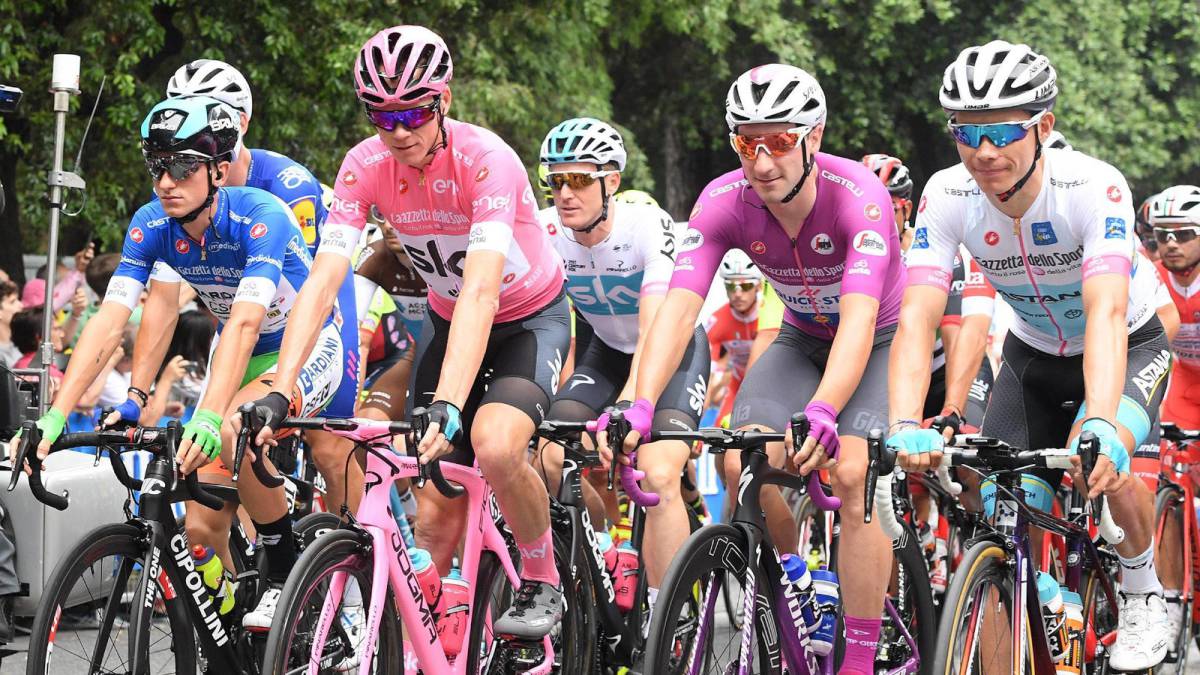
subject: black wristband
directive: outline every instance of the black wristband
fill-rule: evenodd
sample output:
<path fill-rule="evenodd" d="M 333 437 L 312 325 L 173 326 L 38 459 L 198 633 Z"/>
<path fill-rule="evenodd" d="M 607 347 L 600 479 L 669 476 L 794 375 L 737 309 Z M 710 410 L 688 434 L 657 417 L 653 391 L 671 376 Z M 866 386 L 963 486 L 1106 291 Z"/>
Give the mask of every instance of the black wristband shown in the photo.
<path fill-rule="evenodd" d="M 142 407 L 146 406 L 148 402 L 148 394 L 140 389 L 132 386 L 128 388 L 127 393 L 131 395 L 136 396 L 141 402 Z"/>

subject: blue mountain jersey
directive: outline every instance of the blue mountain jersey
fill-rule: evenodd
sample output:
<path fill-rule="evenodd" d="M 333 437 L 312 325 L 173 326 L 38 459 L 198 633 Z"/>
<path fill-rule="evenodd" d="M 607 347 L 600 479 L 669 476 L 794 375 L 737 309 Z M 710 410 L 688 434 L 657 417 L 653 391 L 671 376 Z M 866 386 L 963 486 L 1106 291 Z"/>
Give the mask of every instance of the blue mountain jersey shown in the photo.
<path fill-rule="evenodd" d="M 110 282 L 104 301 L 123 304 L 131 309 L 135 307 L 157 261 L 162 261 L 195 289 L 201 302 L 219 319 L 221 330 L 229 317 L 233 303 L 243 301 L 261 304 L 268 309 L 252 354 L 256 355 L 279 351 L 286 322 L 300 287 L 308 276 L 312 258 L 299 227 L 279 197 L 255 188 L 234 187 L 218 189 L 213 221 L 199 242 L 189 236 L 177 221 L 167 216 L 158 201 L 152 201 L 138 210 L 131 220 L 123 246 L 121 260 Z M 325 323 L 343 320 L 336 309 Z"/>

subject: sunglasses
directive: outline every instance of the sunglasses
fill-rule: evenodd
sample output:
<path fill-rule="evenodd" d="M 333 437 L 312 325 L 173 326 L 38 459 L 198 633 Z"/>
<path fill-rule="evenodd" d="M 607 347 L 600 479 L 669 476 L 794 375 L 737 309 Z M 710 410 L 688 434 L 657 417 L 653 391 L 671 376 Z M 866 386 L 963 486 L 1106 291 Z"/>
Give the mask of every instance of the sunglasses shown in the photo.
<path fill-rule="evenodd" d="M 182 154 L 170 154 L 172 155 L 144 156 L 146 167 L 154 182 L 158 182 L 165 173 L 169 173 L 173 181 L 177 182 L 185 180 L 195 173 L 200 167 L 210 160 L 210 158 L 196 155 Z"/>
<path fill-rule="evenodd" d="M 956 142 L 974 149 L 979 148 L 984 138 L 988 139 L 996 148 L 1004 147 L 1011 143 L 1019 141 L 1026 137 L 1028 130 L 1037 124 L 1047 111 L 1041 111 L 1028 120 L 987 124 L 957 124 L 953 122 L 948 122 L 949 131 Z"/>
<path fill-rule="evenodd" d="M 774 157 L 784 155 L 794 150 L 811 131 L 813 127 L 797 127 L 786 131 L 759 135 L 730 134 L 730 141 L 733 148 L 742 158 L 748 161 L 754 161 L 757 157 L 760 150 L 765 150 L 769 156 Z"/>
<path fill-rule="evenodd" d="M 1200 234 L 1200 227 L 1194 226 L 1181 226 L 1170 228 L 1161 228 L 1157 227 L 1153 228 L 1154 237 L 1158 244 L 1164 245 L 1173 240 L 1181 244 L 1187 243 L 1196 239 Z"/>
<path fill-rule="evenodd" d="M 604 171 L 582 172 L 551 172 L 546 175 L 546 180 L 552 190 L 559 191 L 565 186 L 570 187 L 573 191 L 583 189 L 591 186 L 599 179 L 616 172 L 609 170 Z"/>
<path fill-rule="evenodd" d="M 440 97 L 435 97 L 430 104 L 423 106 L 401 110 L 389 111 L 377 110 L 366 107 L 366 114 L 371 123 L 376 127 L 385 131 L 393 131 L 398 124 L 411 132 L 423 126 L 435 118 L 440 110 Z"/>
<path fill-rule="evenodd" d="M 727 293 L 741 292 L 744 293 L 756 290 L 758 286 L 758 282 L 754 281 L 746 281 L 742 282 L 726 282 L 725 286 Z"/>

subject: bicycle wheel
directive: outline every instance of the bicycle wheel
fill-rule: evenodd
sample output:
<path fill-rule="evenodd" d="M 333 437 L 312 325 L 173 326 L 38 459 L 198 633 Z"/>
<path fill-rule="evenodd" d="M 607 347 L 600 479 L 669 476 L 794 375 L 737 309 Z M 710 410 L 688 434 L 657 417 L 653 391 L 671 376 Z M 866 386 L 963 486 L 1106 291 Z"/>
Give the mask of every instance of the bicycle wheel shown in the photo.
<path fill-rule="evenodd" d="M 598 672 L 599 654 L 597 642 L 599 630 L 596 602 L 591 574 L 591 568 L 582 557 L 590 554 L 590 550 L 578 550 L 579 562 L 574 568 L 567 567 L 570 560 L 570 540 L 564 537 L 555 536 L 555 554 L 563 589 L 564 612 L 562 621 L 552 634 L 552 642 L 555 652 L 555 671 L 562 673 L 583 673 Z"/>
<path fill-rule="evenodd" d="M 295 540 L 300 551 L 302 551 L 318 538 L 329 531 L 336 530 L 341 524 L 341 520 L 337 515 L 327 512 L 314 512 L 299 519 L 294 525 Z"/>
<path fill-rule="evenodd" d="M 1186 672 L 1193 628 L 1191 619 L 1193 610 L 1191 599 L 1178 598 L 1178 602 L 1184 602 L 1182 609 L 1184 619 L 1179 632 L 1164 661 L 1155 670 L 1163 673 L 1172 672 L 1181 674 Z M 1183 531 L 1183 521 L 1180 511 L 1184 502 L 1182 493 L 1176 488 L 1161 488 L 1156 496 L 1155 513 L 1155 533 L 1164 532 L 1164 521 L 1169 518 L 1175 520 L 1183 537 L 1191 534 Z M 1185 571 L 1188 567 L 1186 561 L 1180 560 L 1177 564 Z M 1182 558 L 1183 547 L 1181 539 L 1179 546 L 1180 558 Z M 1168 567 L 1163 561 L 1158 563 L 1160 568 Z"/>
<path fill-rule="evenodd" d="M 720 524 L 705 527 L 690 536 L 676 555 L 666 573 L 659 594 L 646 645 L 645 671 L 659 674 L 736 672 L 740 656 L 741 631 L 731 630 L 727 622 L 721 622 L 716 611 L 717 596 L 727 584 L 738 585 L 740 595 L 747 568 L 747 544 L 741 531 L 729 525 Z M 778 672 L 778 654 L 771 654 L 778 632 L 774 619 L 774 599 L 761 587 L 767 578 L 760 564 L 754 572 L 758 585 L 754 611 L 757 648 L 751 650 L 750 672 L 761 673 Z"/>
<path fill-rule="evenodd" d="M 308 672 L 315 655 L 318 674 L 357 671 L 363 657 L 360 648 L 369 627 L 365 624 L 374 562 L 369 553 L 364 552 L 358 533 L 348 530 L 336 530 L 327 533 L 312 543 L 299 558 L 283 589 L 274 621 L 266 643 L 263 673 L 277 675 Z M 373 673 L 403 673 L 405 660 L 403 636 L 400 618 L 391 608 L 395 607 L 395 600 L 389 588 L 384 605 L 373 660 Z M 357 582 L 362 599 L 360 603 L 345 595 L 338 607 L 322 643 L 315 646 L 317 628 L 332 581 L 340 574 L 347 575 L 346 585 Z"/>
<path fill-rule="evenodd" d="M 926 560 L 914 532 L 906 524 L 907 534 L 902 538 L 903 546 L 894 549 L 895 569 L 893 581 L 888 590 L 888 597 L 897 613 L 899 621 L 885 610 L 876 659 L 876 669 L 885 668 L 889 672 L 899 668 L 915 656 L 918 660 L 920 674 L 932 673 L 932 658 L 937 646 L 937 618 Z M 913 646 L 905 639 L 901 626 L 913 638 Z"/>
<path fill-rule="evenodd" d="M 947 594 L 947 600 L 938 629 L 933 661 L 933 673 L 950 675 L 954 674 L 1012 672 L 1011 620 L 1013 597 L 1013 583 L 1004 550 L 992 541 L 980 541 L 966 552 Z M 1028 643 L 1021 647 L 1029 650 L 1028 666 L 1032 672 L 1032 645 Z"/>
<path fill-rule="evenodd" d="M 139 561 L 145 552 L 143 532 L 130 524 L 114 524 L 95 529 L 65 556 L 52 575 L 40 600 L 29 638 L 29 649 L 26 672 L 30 675 L 49 673 L 130 673 L 129 654 L 131 607 L 141 581 L 142 567 Z M 149 624 L 148 654 L 151 674 L 194 675 L 197 671 L 194 634 L 181 600 L 163 601 L 163 589 L 160 585 L 154 613 Z"/>

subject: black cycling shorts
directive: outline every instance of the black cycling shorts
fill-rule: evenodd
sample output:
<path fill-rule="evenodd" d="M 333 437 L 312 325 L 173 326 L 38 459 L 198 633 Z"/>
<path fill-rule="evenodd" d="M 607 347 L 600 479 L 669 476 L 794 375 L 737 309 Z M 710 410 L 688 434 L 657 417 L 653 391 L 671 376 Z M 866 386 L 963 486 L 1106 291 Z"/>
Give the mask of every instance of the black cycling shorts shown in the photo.
<path fill-rule="evenodd" d="M 1034 349 L 1009 333 L 1003 347 L 1003 361 L 994 385 L 981 430 L 982 435 L 997 438 L 1021 449 L 1037 449 L 1065 447 L 1072 427 L 1076 420 L 1086 417 L 1086 411 L 1081 409 L 1085 397 L 1083 355 L 1057 356 Z M 1126 380 L 1116 420 L 1134 435 L 1139 456 L 1157 456 L 1157 446 L 1148 450 L 1143 442 L 1156 427 L 1158 411 L 1166 386 L 1166 376 L 1170 369 L 1170 350 L 1163 327 L 1155 316 L 1128 336 Z M 1057 486 L 1061 480 L 1061 471 L 1055 470 L 1032 471 L 1052 486 Z"/>
<path fill-rule="evenodd" d="M 578 421 L 595 419 L 604 408 L 613 404 L 628 378 L 633 356 L 612 348 L 597 337 L 592 337 L 583 353 L 577 352 L 575 370 L 554 398 L 549 417 L 556 420 Z M 657 403 L 653 426 L 654 430 L 696 430 L 702 415 L 711 363 L 708 340 L 704 328 L 697 326 L 680 364 Z"/>
<path fill-rule="evenodd" d="M 560 294 L 544 308 L 523 319 L 493 324 L 478 375 L 463 410 L 463 439 L 445 460 L 468 465 L 473 463 L 474 455 L 470 443 L 471 421 L 480 406 L 489 403 L 503 403 L 522 410 L 537 426 L 543 420 L 555 393 L 570 342 L 569 308 L 564 294 Z M 429 405 L 433 402 L 446 352 L 450 323 L 430 310 L 426 315 L 416 349 L 412 383 L 408 395 L 408 410 Z"/>
<path fill-rule="evenodd" d="M 963 415 L 965 423 L 977 427 L 981 424 L 994 381 L 994 377 L 989 357 L 985 354 L 979 370 L 972 381 L 968 394 Z M 930 384 L 923 407 L 923 419 L 928 419 L 939 415 L 944 406 L 946 387 L 946 368 L 942 367 L 932 373 Z"/>
<path fill-rule="evenodd" d="M 730 425 L 734 430 L 754 423 L 780 432 L 786 428 L 793 413 L 804 409 L 816 391 L 826 368 L 832 342 L 811 336 L 785 321 L 776 338 L 746 374 L 734 402 Z M 886 429 L 888 419 L 887 380 L 890 347 L 896 329 L 895 325 L 876 329 L 872 347 L 864 372 L 857 388 L 838 416 L 839 434 L 866 438 L 873 429 Z"/>

